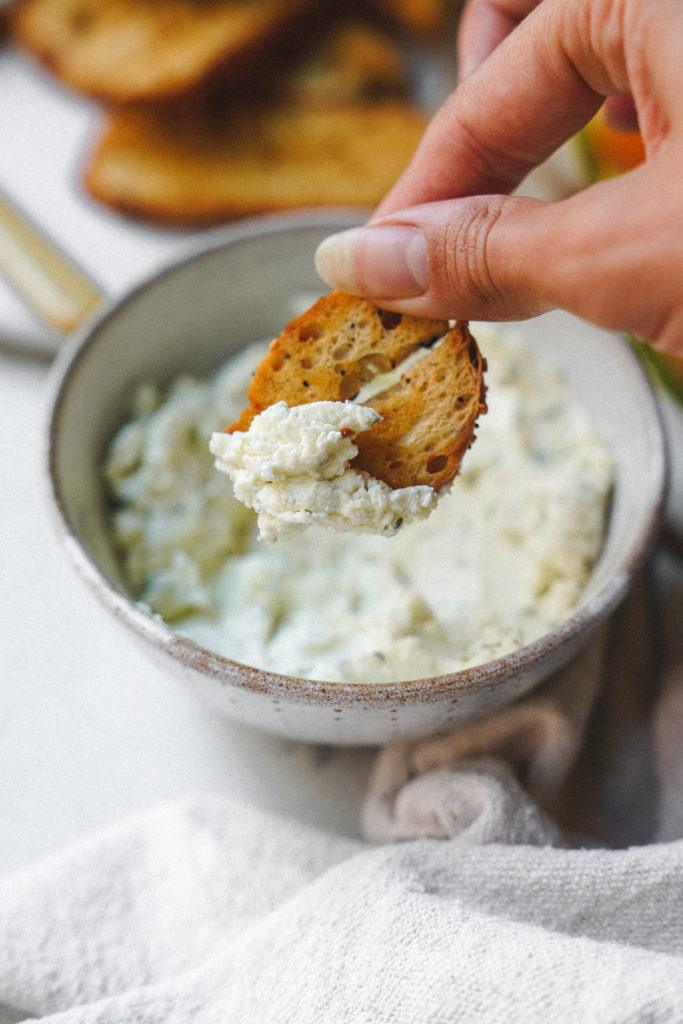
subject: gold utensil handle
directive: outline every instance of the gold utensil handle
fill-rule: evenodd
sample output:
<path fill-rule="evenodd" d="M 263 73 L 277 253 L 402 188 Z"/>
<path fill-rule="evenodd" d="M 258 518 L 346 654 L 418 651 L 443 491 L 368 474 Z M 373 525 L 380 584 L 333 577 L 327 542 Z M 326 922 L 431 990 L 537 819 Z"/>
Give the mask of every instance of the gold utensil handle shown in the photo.
<path fill-rule="evenodd" d="M 67 333 L 79 325 L 103 301 L 103 294 L 89 278 L 41 231 L 0 190 L 0 273 L 36 314 L 60 332 Z"/>

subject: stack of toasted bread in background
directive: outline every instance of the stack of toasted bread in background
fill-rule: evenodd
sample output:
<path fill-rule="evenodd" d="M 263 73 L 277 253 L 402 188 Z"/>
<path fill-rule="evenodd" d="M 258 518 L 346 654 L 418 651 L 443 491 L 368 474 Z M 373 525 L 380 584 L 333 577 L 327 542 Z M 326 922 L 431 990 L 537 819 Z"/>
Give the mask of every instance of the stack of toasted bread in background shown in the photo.
<path fill-rule="evenodd" d="M 446 33 L 440 0 L 370 0 L 344 5 L 337 0 L 22 0 L 13 11 L 12 26 L 15 38 L 66 84 L 106 105 L 105 126 L 86 163 L 85 183 L 93 197 L 120 211 L 173 224 L 209 224 L 245 215 L 304 206 L 373 205 L 382 197 L 409 161 L 425 126 L 425 116 L 410 100 L 411 87 L 405 54 L 405 38 L 435 39 Z"/>

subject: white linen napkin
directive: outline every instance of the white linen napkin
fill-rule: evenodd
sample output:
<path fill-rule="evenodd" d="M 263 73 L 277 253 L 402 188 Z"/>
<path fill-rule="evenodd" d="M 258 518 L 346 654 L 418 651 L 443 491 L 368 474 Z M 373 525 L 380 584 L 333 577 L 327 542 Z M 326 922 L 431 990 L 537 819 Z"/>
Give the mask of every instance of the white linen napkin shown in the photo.
<path fill-rule="evenodd" d="M 37 1018 L 58 1024 L 212 1024 L 235 1020 L 274 1024 L 446 1022 L 663 1022 L 683 1020 L 683 842 L 678 840 L 624 849 L 570 849 L 567 828 L 587 842 L 679 837 L 683 831 L 680 709 L 683 704 L 682 650 L 677 650 L 652 719 L 650 606 L 641 587 L 615 619 L 608 636 L 597 639 L 578 661 L 520 704 L 445 737 L 388 748 L 379 755 L 363 815 L 366 834 L 383 845 L 332 836 L 225 799 L 167 806 L 123 823 L 40 865 L 0 880 L 0 999 L 8 1008 L 2 1022 Z M 683 569 L 669 557 L 658 569 L 675 645 L 681 643 L 672 604 L 683 592 Z M 588 724 L 588 736 L 603 735 L 576 759 Z M 595 703 L 602 668 L 607 667 L 606 687 Z M 649 786 L 655 767 L 661 772 L 658 786 Z"/>

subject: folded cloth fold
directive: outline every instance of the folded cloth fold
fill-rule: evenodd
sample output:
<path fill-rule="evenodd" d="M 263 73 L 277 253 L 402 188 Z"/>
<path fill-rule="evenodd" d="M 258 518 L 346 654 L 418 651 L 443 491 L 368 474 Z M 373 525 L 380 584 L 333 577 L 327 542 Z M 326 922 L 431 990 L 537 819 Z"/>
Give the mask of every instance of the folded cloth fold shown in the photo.
<path fill-rule="evenodd" d="M 624 836 L 624 796 L 635 789 L 633 772 L 591 756 L 596 746 L 612 755 L 635 750 L 641 764 L 654 736 L 662 742 L 652 759 L 664 771 L 658 829 L 671 840 L 682 833 L 661 817 L 674 803 L 674 785 L 683 775 L 670 728 L 680 717 L 658 706 L 655 733 L 647 726 L 648 634 L 641 591 L 573 665 L 517 705 L 446 736 L 391 747 L 379 754 L 364 808 L 364 828 L 370 841 L 341 838 L 223 798 L 169 805 L 119 824 L 52 859 L 0 880 L 0 1005 L 0 1022 L 39 1018 L 52 1024 L 205 1024 L 236 1020 L 271 1024 L 459 1022 L 629 1024 L 683 1021 L 683 840 L 625 849 L 574 849 L 553 819 L 570 792 L 575 805 L 606 808 Z M 663 695 L 674 710 L 681 705 L 681 672 L 667 675 Z M 610 732 L 600 744 L 593 733 L 597 721 Z M 669 566 L 670 581 L 680 587 L 683 571 Z M 576 761 L 588 729 L 592 744 Z M 607 780 L 617 795 L 598 795 Z M 598 682 L 604 674 L 608 685 L 601 695 Z"/>
<path fill-rule="evenodd" d="M 452 1021 L 539 1022 L 663 1022 L 683 1019 L 683 927 L 680 894 L 683 883 L 683 842 L 623 851 L 577 850 L 425 839 L 371 848 L 300 827 L 238 804 L 217 801 L 160 809 L 82 844 L 79 849 L 8 881 L 0 894 L 0 990 L 5 1000 L 52 1024 L 213 1024 L 220 1021 L 297 1022 L 437 1022 Z"/>
<path fill-rule="evenodd" d="M 575 760 L 600 682 L 606 635 L 602 632 L 571 665 L 523 700 L 509 708 L 435 738 L 391 745 L 379 754 L 364 807 L 363 824 L 366 837 L 380 842 L 425 836 L 442 837 L 457 836 L 474 842 L 544 842 L 556 832 L 529 799 L 529 794 L 542 804 L 549 804 L 556 798 Z M 470 761 L 483 755 L 487 759 L 479 763 Z M 515 779 L 524 779 L 524 790 Z"/>

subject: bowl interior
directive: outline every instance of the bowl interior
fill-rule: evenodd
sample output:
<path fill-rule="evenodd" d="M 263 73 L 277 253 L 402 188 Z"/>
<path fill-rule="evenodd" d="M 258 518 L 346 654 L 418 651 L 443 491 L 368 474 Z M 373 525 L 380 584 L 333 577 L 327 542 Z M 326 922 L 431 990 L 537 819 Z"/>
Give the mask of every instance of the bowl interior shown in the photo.
<path fill-rule="evenodd" d="M 206 376 L 245 343 L 275 335 L 292 314 L 292 296 L 323 291 L 313 267 L 312 254 L 320 239 L 340 226 L 340 219 L 328 217 L 302 223 L 239 230 L 226 235 L 223 242 L 175 266 L 140 287 L 100 319 L 72 355 L 62 359 L 52 419 L 51 470 L 63 518 L 107 580 L 125 591 L 109 537 L 105 516 L 106 500 L 101 477 L 102 458 L 114 431 L 127 416 L 134 387 L 143 380 L 166 381 L 183 372 Z M 664 464 L 662 433 L 655 401 L 642 369 L 621 338 L 559 311 L 515 326 L 527 346 L 564 375 L 610 449 L 616 466 L 616 482 L 607 536 L 602 555 L 582 598 L 584 604 L 625 573 L 642 551 L 644 537 L 651 535 L 663 494 Z"/>

